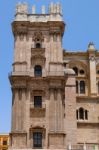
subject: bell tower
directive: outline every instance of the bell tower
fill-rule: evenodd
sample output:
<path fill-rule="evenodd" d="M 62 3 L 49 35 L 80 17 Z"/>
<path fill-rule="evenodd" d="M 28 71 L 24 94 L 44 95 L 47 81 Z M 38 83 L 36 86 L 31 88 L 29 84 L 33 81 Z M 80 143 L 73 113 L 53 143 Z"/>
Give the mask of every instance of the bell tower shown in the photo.
<path fill-rule="evenodd" d="M 63 21 L 62 14 L 62 9 L 59 3 L 55 4 L 51 3 L 49 6 L 49 12 L 47 13 L 45 12 L 45 8 L 46 7 L 42 6 L 42 14 L 36 14 L 36 9 L 34 5 L 32 8 L 32 12 L 30 15 L 28 11 L 28 7 L 27 3 L 17 4 L 15 19 L 12 24 L 12 28 L 14 36 L 15 41 L 13 70 L 10 79 L 12 90 L 13 97 L 12 100 L 12 127 L 10 136 L 11 138 L 11 148 L 55 148 L 55 147 L 59 148 L 63 148 L 65 145 L 64 141 L 65 135 L 64 130 L 63 132 L 64 121 L 63 117 L 64 115 L 63 111 L 64 107 L 63 96 L 64 86 L 63 81 L 64 83 L 63 59 L 62 39 L 64 32 L 65 25 Z"/>

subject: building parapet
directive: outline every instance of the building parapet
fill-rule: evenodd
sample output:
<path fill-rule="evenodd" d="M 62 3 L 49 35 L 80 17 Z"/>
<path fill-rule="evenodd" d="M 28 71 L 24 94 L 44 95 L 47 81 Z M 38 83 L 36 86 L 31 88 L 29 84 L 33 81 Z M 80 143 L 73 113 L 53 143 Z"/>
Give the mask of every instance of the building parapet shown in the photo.
<path fill-rule="evenodd" d="M 42 14 L 37 14 L 36 11 L 36 7 L 34 6 L 32 6 L 32 13 L 29 13 L 28 8 L 28 4 L 26 3 L 18 3 L 16 7 L 15 21 L 24 21 L 37 22 L 41 22 L 56 21 L 63 21 L 62 14 L 62 8 L 60 3 L 56 3 L 56 4 L 52 3 L 49 5 L 49 9 L 47 14 L 46 12 L 46 10 L 45 6 L 42 6 L 41 13 Z"/>

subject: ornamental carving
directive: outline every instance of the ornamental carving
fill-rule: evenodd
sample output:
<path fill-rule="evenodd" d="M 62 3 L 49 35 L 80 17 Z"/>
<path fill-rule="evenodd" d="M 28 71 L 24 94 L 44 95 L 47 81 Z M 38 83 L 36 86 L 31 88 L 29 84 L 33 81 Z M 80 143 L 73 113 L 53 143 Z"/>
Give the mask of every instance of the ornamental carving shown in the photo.
<path fill-rule="evenodd" d="M 89 59 L 91 61 L 95 61 L 96 60 L 95 56 L 90 56 Z"/>
<path fill-rule="evenodd" d="M 44 37 L 41 31 L 38 31 L 34 32 L 34 34 L 32 40 L 35 41 L 39 41 L 37 40 L 44 41 Z"/>

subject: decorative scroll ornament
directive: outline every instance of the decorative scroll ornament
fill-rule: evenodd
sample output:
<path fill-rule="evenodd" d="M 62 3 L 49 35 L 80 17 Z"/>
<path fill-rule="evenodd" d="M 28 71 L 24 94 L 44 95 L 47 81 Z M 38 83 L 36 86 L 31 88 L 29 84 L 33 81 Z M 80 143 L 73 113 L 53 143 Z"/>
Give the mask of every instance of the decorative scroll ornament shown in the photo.
<path fill-rule="evenodd" d="M 39 41 L 37 40 L 41 41 L 44 41 L 44 37 L 41 31 L 36 31 L 38 32 L 34 32 L 33 41 Z"/>

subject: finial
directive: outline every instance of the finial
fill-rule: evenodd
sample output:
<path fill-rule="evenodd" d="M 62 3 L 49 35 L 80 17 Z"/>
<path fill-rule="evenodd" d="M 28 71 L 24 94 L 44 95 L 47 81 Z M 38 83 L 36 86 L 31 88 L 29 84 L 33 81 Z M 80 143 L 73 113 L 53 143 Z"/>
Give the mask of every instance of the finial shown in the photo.
<path fill-rule="evenodd" d="M 58 1 L 57 6 L 57 13 L 62 14 L 62 8 L 60 3 Z"/>
<path fill-rule="evenodd" d="M 19 2 L 16 7 L 16 14 L 20 13 L 25 14 L 29 13 L 28 12 L 28 5 L 25 1 L 24 3 Z"/>
<path fill-rule="evenodd" d="M 62 16 L 62 6 L 63 5 L 59 4 L 59 11 Z"/>
<path fill-rule="evenodd" d="M 57 4 L 54 4 L 54 13 L 57 13 Z"/>
<path fill-rule="evenodd" d="M 95 47 L 93 42 L 90 42 L 88 45 L 88 50 L 95 50 Z"/>
<path fill-rule="evenodd" d="M 34 4 L 32 7 L 32 14 L 35 14 L 36 13 L 36 9 Z"/>
<path fill-rule="evenodd" d="M 50 7 L 50 13 L 53 13 L 54 11 L 54 6 L 53 2 L 51 2 Z"/>
<path fill-rule="evenodd" d="M 46 12 L 46 10 L 44 9 L 46 9 L 44 5 L 42 7 L 42 14 L 45 14 Z"/>

